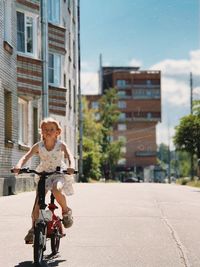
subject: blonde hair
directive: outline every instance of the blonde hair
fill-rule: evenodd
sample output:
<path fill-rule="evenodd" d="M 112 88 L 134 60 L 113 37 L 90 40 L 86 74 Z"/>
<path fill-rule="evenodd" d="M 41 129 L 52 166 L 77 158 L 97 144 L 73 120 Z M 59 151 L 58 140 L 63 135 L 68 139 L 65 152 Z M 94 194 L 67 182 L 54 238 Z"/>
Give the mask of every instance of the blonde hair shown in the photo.
<path fill-rule="evenodd" d="M 57 130 L 59 130 L 61 134 L 62 129 L 59 123 L 59 122 L 54 119 L 50 117 L 46 117 L 48 118 L 45 118 L 41 121 L 40 126 L 41 136 L 43 140 L 42 131 L 42 126 L 43 128 L 44 124 L 51 123 L 55 124 L 57 128 Z"/>

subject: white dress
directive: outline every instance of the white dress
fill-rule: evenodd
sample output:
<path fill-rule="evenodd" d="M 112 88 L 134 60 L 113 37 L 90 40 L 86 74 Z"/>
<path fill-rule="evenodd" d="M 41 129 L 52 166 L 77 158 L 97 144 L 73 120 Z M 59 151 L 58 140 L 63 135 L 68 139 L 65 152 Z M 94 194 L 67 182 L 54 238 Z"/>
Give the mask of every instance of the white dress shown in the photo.
<path fill-rule="evenodd" d="M 48 172 L 55 171 L 58 166 L 62 169 L 66 171 L 67 167 L 63 159 L 64 159 L 64 153 L 61 149 L 61 141 L 57 140 L 54 147 L 50 152 L 46 149 L 43 141 L 38 142 L 39 148 L 39 150 L 40 164 L 37 166 L 36 171 L 40 172 L 44 171 Z M 57 174 L 49 176 L 46 180 L 46 190 L 51 190 L 56 183 L 58 188 L 63 190 L 66 195 L 72 195 L 74 192 L 72 184 L 73 182 L 73 175 Z M 38 182 L 40 177 L 36 176 L 36 177 L 36 182 Z"/>

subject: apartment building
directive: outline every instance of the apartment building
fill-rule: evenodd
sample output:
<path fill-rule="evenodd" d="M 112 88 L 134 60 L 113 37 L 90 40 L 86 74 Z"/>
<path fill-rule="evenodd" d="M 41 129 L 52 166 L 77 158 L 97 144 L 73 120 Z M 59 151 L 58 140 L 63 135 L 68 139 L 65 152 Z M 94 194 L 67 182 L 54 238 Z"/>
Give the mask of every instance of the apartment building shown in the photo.
<path fill-rule="evenodd" d="M 144 168 L 151 166 L 155 166 L 157 164 L 156 155 L 157 148 L 156 141 L 156 124 L 161 121 L 161 75 L 160 71 L 146 70 L 141 70 L 137 67 L 102 67 L 101 74 L 102 91 L 100 95 L 88 95 L 87 98 L 92 108 L 98 107 L 98 102 L 99 98 L 103 93 L 110 88 L 116 88 L 119 96 L 118 106 L 120 111 L 120 115 L 118 123 L 113 126 L 114 134 L 113 138 L 117 140 L 123 140 L 124 144 L 122 148 L 123 157 L 120 160 L 118 164 L 118 172 L 129 171 L 133 171 L 137 173 L 137 175 L 143 178 Z"/>
<path fill-rule="evenodd" d="M 10 174 L 10 169 L 27 150 L 31 146 L 41 138 L 38 133 L 39 123 L 42 118 L 42 65 L 41 46 L 42 42 L 41 29 L 41 0 L 1 0 L 0 5 L 0 92 L 0 108 L 1 112 L 0 125 L 1 132 L 0 137 L 0 195 L 22 190 L 27 181 L 22 181 L 23 185 Z M 59 121 L 63 130 L 61 138 L 67 143 L 76 159 L 77 157 L 77 95 L 78 81 L 77 77 L 78 73 L 78 46 L 77 31 L 78 27 L 77 6 L 77 0 L 47 0 L 48 22 L 48 90 L 49 116 L 53 117 Z M 38 160 L 36 157 L 28 164 L 35 166 Z"/>

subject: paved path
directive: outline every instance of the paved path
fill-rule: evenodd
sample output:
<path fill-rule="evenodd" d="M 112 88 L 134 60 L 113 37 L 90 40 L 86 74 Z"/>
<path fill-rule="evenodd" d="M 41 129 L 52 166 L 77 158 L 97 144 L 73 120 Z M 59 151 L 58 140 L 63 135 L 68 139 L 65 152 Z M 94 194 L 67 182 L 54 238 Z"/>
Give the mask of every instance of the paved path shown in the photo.
<path fill-rule="evenodd" d="M 73 210 L 74 218 L 75 222 L 72 228 L 67 230 L 67 237 L 61 240 L 61 245 L 60 254 L 54 259 L 46 260 L 44 266 L 75 267 L 200 267 L 200 190 L 193 188 L 181 186 L 164 184 L 149 184 L 145 183 L 135 184 L 118 184 L 114 183 L 106 184 L 74 184 L 76 194 L 69 198 L 69 203 Z M 0 223 L 0 266 L 5 267 L 32 267 L 32 247 L 23 243 L 24 236 L 30 224 L 30 218 L 29 216 L 34 197 L 34 192 L 22 193 L 18 195 L 0 198 L 0 212 L 1 216 Z M 51 254 L 48 248 L 46 255 Z"/>

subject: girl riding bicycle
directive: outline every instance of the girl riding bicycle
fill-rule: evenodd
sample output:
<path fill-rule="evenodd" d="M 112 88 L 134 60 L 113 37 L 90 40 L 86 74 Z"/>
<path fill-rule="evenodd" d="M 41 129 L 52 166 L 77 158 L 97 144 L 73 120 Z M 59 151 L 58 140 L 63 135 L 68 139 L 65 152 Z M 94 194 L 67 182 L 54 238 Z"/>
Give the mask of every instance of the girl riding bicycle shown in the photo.
<path fill-rule="evenodd" d="M 48 172 L 55 171 L 58 166 L 62 169 L 66 169 L 70 175 L 66 175 L 62 174 L 57 175 L 48 177 L 46 181 L 46 191 L 51 190 L 56 200 L 59 204 L 61 206 L 63 218 L 63 224 L 65 228 L 71 227 L 73 223 L 72 210 L 67 206 L 66 195 L 70 195 L 74 194 L 72 185 L 73 181 L 74 165 L 74 159 L 69 149 L 66 144 L 58 139 L 58 138 L 61 133 L 61 128 L 58 122 L 52 118 L 46 118 L 40 124 L 42 140 L 32 146 L 28 152 L 22 157 L 13 169 L 13 171 L 17 174 L 24 164 L 34 155 L 39 155 L 40 159 L 40 163 L 36 169 L 36 171 L 40 172 L 44 171 Z M 32 213 L 32 226 L 25 238 L 25 243 L 33 243 L 34 228 L 34 224 L 37 219 L 39 215 L 38 197 L 36 193 L 36 197 Z M 68 169 L 63 159 L 63 157 L 68 160 Z"/>

